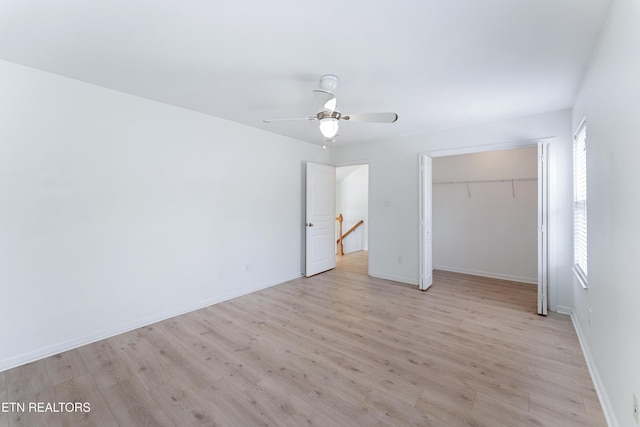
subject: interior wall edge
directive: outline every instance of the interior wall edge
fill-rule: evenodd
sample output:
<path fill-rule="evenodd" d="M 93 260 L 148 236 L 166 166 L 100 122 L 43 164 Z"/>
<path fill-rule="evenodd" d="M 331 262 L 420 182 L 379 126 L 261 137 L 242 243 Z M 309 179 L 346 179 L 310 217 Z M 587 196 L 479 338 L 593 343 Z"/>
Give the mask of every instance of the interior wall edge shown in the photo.
<path fill-rule="evenodd" d="M 266 282 L 253 285 L 234 292 L 230 292 L 169 310 L 164 311 L 127 323 L 53 345 L 41 348 L 0 361 L 0 372 L 33 362 L 67 351 L 71 350 L 105 339 L 162 321 L 185 314 L 255 292 L 302 277 L 301 274 L 289 277 L 284 277 Z"/>

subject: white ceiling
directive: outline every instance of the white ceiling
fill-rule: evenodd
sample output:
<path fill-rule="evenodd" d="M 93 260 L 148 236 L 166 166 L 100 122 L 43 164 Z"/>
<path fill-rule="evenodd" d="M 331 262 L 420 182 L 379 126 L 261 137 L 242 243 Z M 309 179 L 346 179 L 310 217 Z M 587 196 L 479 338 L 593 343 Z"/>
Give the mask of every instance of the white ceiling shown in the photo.
<path fill-rule="evenodd" d="M 0 4 L 0 58 L 132 94 L 190 109 L 321 145 L 322 138 L 315 122 L 262 123 L 263 118 L 312 117 L 319 109 L 311 95 L 322 73 L 339 75 L 338 108 L 343 114 L 392 111 L 400 115 L 396 124 L 341 123 L 340 144 L 417 133 L 567 108 L 571 106 L 611 4 L 611 0 L 460 0 L 334 1 L 273 0 L 269 1 L 168 0 L 3 0 Z"/>

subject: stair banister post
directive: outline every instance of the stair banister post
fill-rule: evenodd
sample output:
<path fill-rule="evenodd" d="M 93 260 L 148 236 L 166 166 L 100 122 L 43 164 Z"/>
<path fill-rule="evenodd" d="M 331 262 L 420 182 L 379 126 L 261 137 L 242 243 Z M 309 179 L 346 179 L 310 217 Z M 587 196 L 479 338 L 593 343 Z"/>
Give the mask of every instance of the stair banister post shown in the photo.
<path fill-rule="evenodd" d="M 341 214 L 335 219 L 340 222 L 339 223 L 339 236 L 340 236 L 337 243 L 338 243 L 338 255 L 344 255 L 344 250 L 342 240 L 342 233 L 343 227 L 342 229 L 343 221 L 343 215 Z"/>

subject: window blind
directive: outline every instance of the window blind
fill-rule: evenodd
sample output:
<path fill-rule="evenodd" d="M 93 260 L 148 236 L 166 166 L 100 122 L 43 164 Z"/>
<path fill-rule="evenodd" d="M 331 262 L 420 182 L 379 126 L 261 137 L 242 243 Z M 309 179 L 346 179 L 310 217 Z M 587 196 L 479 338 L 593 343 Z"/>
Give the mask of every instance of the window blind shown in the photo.
<path fill-rule="evenodd" d="M 583 286 L 587 286 L 587 276 L 588 272 L 587 265 L 587 202 L 586 157 L 586 123 L 583 122 L 576 133 L 574 139 L 574 264 L 574 268 L 577 275 Z"/>

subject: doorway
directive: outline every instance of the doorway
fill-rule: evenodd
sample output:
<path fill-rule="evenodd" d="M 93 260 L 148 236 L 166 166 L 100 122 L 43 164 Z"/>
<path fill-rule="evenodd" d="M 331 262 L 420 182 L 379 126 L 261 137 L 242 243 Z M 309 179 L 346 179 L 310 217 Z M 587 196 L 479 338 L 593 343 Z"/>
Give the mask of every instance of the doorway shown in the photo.
<path fill-rule="evenodd" d="M 548 188 L 547 153 L 551 139 L 526 141 L 467 149 L 433 152 L 420 155 L 420 289 L 425 290 L 432 284 L 432 269 L 440 267 L 445 270 L 534 283 L 538 284 L 538 314 L 547 315 L 548 260 L 548 237 L 547 212 Z M 529 156 L 531 163 L 526 165 L 526 171 L 520 171 L 518 166 L 495 162 L 496 158 L 508 159 L 507 150 L 494 157 L 493 164 L 488 165 L 470 166 L 469 159 L 492 159 L 491 154 L 477 154 L 516 148 L 521 149 L 519 156 Z M 478 268 L 476 260 L 469 260 L 473 253 L 466 245 L 474 246 L 478 257 L 490 259 L 485 253 L 492 252 L 498 256 L 500 251 L 522 264 L 515 270 L 508 260 L 495 260 L 490 267 Z M 432 204 L 434 192 L 442 200 L 444 187 L 455 187 L 455 193 L 448 212 L 444 215 Z M 434 241 L 442 243 L 443 239 L 438 239 L 439 231 L 445 233 L 448 227 L 452 231 L 445 249 L 452 253 L 433 257 Z M 456 171 L 455 162 L 449 161 L 442 165 L 446 170 L 442 173 L 432 163 L 439 158 L 464 153 L 468 162 L 459 164 Z M 510 253 L 509 245 L 515 245 L 518 237 L 529 241 L 521 255 L 530 259 L 524 261 L 518 258 L 518 254 Z M 501 247 L 496 235 L 486 234 L 492 230 L 503 234 L 503 243 L 506 247 Z M 495 215 L 495 218 L 477 218 L 483 209 L 488 214 Z M 510 231 L 501 230 L 501 220 L 514 222 L 503 227 L 511 227 Z M 528 209 L 525 218 L 516 218 L 514 214 Z M 515 150 L 510 150 L 511 160 L 516 159 Z M 431 223 L 440 216 L 440 225 Z M 466 239 L 456 247 L 456 239 Z M 502 211 L 492 210 L 497 203 Z M 491 274 L 492 269 L 499 272 L 502 267 L 504 272 Z M 459 255 L 463 260 L 453 260 Z M 457 226 L 465 229 L 451 229 Z M 520 236 L 512 236 L 517 231 Z M 436 169 L 436 176 L 432 175 Z"/>
<path fill-rule="evenodd" d="M 342 242 L 340 242 L 340 219 L 336 224 L 336 252 L 339 256 L 361 251 L 368 251 L 369 241 L 369 168 L 368 164 L 353 165 L 336 167 L 336 218 L 342 218 Z"/>

